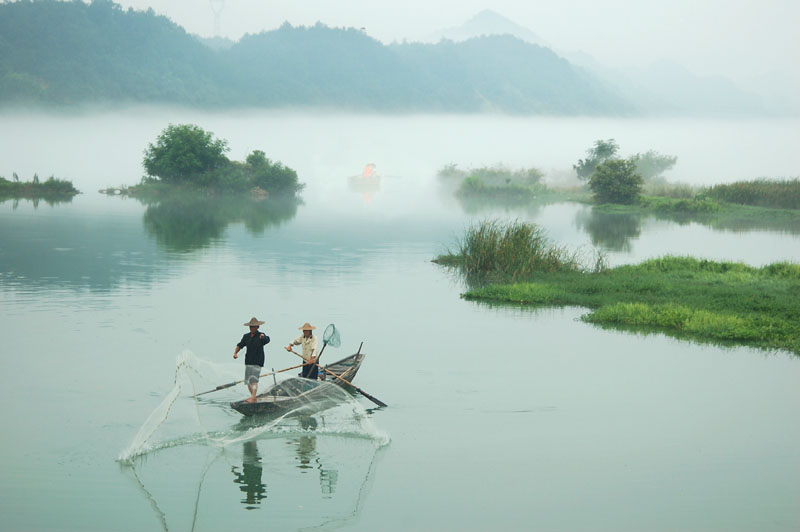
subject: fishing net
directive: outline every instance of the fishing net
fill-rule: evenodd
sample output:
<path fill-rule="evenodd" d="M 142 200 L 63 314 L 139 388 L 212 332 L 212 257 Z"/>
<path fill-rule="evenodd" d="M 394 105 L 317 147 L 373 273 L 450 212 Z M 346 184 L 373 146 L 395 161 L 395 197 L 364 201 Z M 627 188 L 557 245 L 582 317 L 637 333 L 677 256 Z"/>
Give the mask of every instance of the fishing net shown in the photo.
<path fill-rule="evenodd" d="M 250 394 L 244 383 L 217 390 L 212 394 L 197 396 L 197 390 L 210 390 L 212 384 L 242 376 L 239 364 L 219 364 L 198 358 L 189 352 L 184 352 L 176 361 L 173 388 L 160 395 L 162 399 L 139 429 L 128 446 L 117 457 L 121 463 L 132 463 L 137 457 L 172 448 L 198 445 L 224 448 L 234 443 L 255 438 L 302 432 L 319 421 L 317 432 L 352 435 L 380 441 L 383 437 L 372 424 L 363 406 L 348 387 L 340 385 L 334 377 L 326 382 L 290 377 L 287 372 L 261 379 L 258 390 L 259 402 L 252 411 L 242 412 L 249 406 L 234 407 Z M 345 368 L 333 365 L 340 374 L 348 375 Z M 239 422 L 231 426 L 231 416 Z"/>
<path fill-rule="evenodd" d="M 341 346 L 341 340 L 339 331 L 332 322 L 325 330 L 323 337 L 324 344 L 337 348 Z"/>
<path fill-rule="evenodd" d="M 260 508 L 283 519 L 292 519 L 292 529 L 324 529 L 337 528 L 357 514 L 368 490 L 377 450 L 390 442 L 389 436 L 377 428 L 361 401 L 342 386 L 289 376 L 285 372 L 261 381 L 258 392 L 264 410 L 244 416 L 231 407 L 249 395 L 245 385 L 221 389 L 212 394 L 196 397 L 195 390 L 207 390 L 216 383 L 241 377 L 241 365 L 232 363 L 220 364 L 184 352 L 176 361 L 173 390 L 169 390 L 166 382 L 161 394 L 150 393 L 140 400 L 144 404 L 161 401 L 119 458 L 123 470 L 153 511 L 155 529 L 170 530 L 220 529 L 218 516 L 230 515 L 232 501 L 239 499 L 242 508 Z M 303 493 L 305 510 L 287 513 L 286 508 L 297 508 L 297 493 Z M 137 417 L 127 410 L 123 414 L 125 423 Z"/>

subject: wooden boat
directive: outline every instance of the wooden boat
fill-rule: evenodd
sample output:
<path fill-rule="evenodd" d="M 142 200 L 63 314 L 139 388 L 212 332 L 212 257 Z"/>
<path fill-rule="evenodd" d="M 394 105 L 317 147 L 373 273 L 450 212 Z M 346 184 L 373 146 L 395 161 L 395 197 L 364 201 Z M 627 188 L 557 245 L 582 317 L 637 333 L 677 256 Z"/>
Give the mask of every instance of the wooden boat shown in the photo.
<path fill-rule="evenodd" d="M 306 406 L 313 410 L 318 411 L 334 406 L 339 402 L 335 394 L 331 394 L 327 383 L 296 377 L 292 377 L 271 386 L 262 393 L 256 396 L 256 402 L 248 402 L 244 400 L 232 402 L 230 406 L 245 416 L 260 414 L 283 413 Z M 360 351 L 334 363 L 323 366 L 328 370 L 348 381 L 352 382 L 356 375 L 365 356 Z M 319 371 L 320 375 L 325 374 L 324 380 L 329 383 L 339 385 L 345 389 L 350 388 L 347 384 L 325 372 Z"/>

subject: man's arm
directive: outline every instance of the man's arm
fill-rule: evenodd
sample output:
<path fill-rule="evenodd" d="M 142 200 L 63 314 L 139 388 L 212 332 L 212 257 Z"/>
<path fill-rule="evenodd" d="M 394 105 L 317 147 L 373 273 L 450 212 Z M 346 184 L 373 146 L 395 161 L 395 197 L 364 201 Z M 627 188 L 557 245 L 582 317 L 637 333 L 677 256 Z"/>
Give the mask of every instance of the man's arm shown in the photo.
<path fill-rule="evenodd" d="M 241 349 L 243 347 L 244 337 L 243 338 L 240 342 L 236 344 L 235 350 L 233 356 L 234 359 L 238 358 L 238 353 Z"/>

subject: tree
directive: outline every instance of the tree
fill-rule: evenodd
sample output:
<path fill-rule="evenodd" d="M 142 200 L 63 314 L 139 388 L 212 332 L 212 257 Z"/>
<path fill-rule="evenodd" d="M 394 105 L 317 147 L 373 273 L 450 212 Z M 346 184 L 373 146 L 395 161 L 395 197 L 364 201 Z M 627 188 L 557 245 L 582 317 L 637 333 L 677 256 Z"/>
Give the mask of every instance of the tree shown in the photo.
<path fill-rule="evenodd" d="M 596 202 L 602 203 L 633 204 L 639 199 L 644 180 L 636 171 L 636 166 L 633 161 L 624 159 L 609 159 L 597 165 L 589 181 L 589 186 L 593 193 Z"/>
<path fill-rule="evenodd" d="M 580 179 L 585 180 L 590 178 L 598 165 L 607 160 L 612 158 L 617 154 L 619 147 L 614 139 L 597 140 L 593 148 L 586 151 L 587 159 L 579 159 L 577 164 L 573 166 L 577 173 Z"/>
<path fill-rule="evenodd" d="M 258 187 L 268 191 L 273 194 L 292 193 L 299 191 L 302 187 L 298 182 L 298 177 L 296 171 L 278 162 L 274 162 L 267 158 L 264 152 L 260 150 L 256 150 L 247 156 L 246 163 L 252 173 L 253 183 Z"/>
<path fill-rule="evenodd" d="M 677 156 L 664 155 L 654 150 L 650 150 L 645 153 L 638 153 L 630 158 L 635 163 L 637 171 L 643 178 L 647 182 L 652 181 L 666 171 L 673 167 L 677 161 Z"/>
<path fill-rule="evenodd" d="M 151 143 L 145 151 L 143 165 L 148 176 L 157 177 L 163 181 L 172 183 L 193 181 L 202 182 L 209 172 L 225 165 L 229 162 L 225 154 L 229 149 L 225 140 L 215 139 L 212 133 L 204 130 L 196 125 L 190 124 L 170 125 L 157 138 L 155 145 Z"/>

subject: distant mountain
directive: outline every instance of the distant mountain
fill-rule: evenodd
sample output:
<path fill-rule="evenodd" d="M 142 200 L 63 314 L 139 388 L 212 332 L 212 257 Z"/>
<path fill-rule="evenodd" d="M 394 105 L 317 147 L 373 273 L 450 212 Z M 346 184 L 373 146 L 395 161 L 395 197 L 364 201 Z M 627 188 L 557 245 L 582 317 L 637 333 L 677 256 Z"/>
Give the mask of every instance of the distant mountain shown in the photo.
<path fill-rule="evenodd" d="M 460 43 L 445 41 L 435 44 L 412 44 L 392 45 L 393 50 L 410 65 L 414 65 L 422 74 L 417 84 L 423 93 L 434 95 L 454 109 L 459 106 L 496 111 L 516 110 L 520 112 L 542 114 L 553 113 L 573 115 L 580 114 L 632 114 L 637 111 L 631 104 L 582 69 L 576 68 L 547 48 L 526 43 L 510 35 L 477 37 Z"/>
<path fill-rule="evenodd" d="M 728 79 L 720 76 L 700 76 L 673 62 L 657 61 L 644 68 L 615 69 L 604 66 L 586 52 L 566 52 L 545 42 L 534 32 L 493 11 L 484 10 L 460 26 L 441 31 L 434 36 L 459 41 L 483 35 L 513 35 L 527 42 L 550 48 L 577 67 L 584 68 L 590 77 L 601 81 L 606 90 L 620 96 L 642 113 L 649 114 L 715 115 L 724 116 L 796 113 L 800 110 L 800 100 L 798 87 L 783 76 L 775 75 L 752 81 L 749 87 L 743 89 Z"/>
<path fill-rule="evenodd" d="M 108 1 L 97 1 L 90 3 L 46 1 L 0 3 L 0 102 L 36 102 L 54 104 L 72 104 L 102 101 L 165 101 L 199 104 L 219 103 L 223 97 L 220 87 L 227 73 L 216 54 L 166 18 L 155 14 L 151 9 L 146 12 L 126 10 Z"/>
<path fill-rule="evenodd" d="M 572 56 L 573 60 L 582 64 L 611 90 L 620 94 L 639 108 L 645 110 L 648 114 L 673 115 L 736 116 L 759 115 L 788 111 L 787 107 L 768 107 L 761 96 L 753 92 L 741 89 L 728 79 L 720 76 L 698 76 L 687 69 L 673 62 L 663 60 L 654 62 L 643 68 L 608 68 L 599 64 L 586 53 L 579 56 Z"/>
<path fill-rule="evenodd" d="M 441 30 L 434 35 L 434 40 L 445 39 L 456 41 L 463 41 L 478 37 L 494 35 L 511 35 L 529 43 L 552 48 L 546 41 L 529 29 L 516 23 L 492 10 L 483 10 L 460 26 L 445 29 Z"/>
<path fill-rule="evenodd" d="M 313 106 L 353 110 L 575 114 L 631 114 L 635 108 L 592 76 L 561 59 L 550 50 L 509 36 L 481 37 L 457 43 L 384 45 L 359 30 L 330 28 L 321 24 L 308 28 L 285 25 L 277 30 L 246 36 L 233 45 L 217 41 L 202 42 L 154 11 L 124 10 L 108 0 L 96 0 L 90 4 L 41 0 L 32 2 L 0 3 L 0 104 L 30 104 L 67 105 L 91 103 L 154 102 L 210 106 Z"/>

